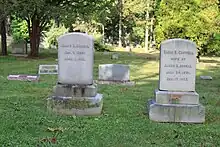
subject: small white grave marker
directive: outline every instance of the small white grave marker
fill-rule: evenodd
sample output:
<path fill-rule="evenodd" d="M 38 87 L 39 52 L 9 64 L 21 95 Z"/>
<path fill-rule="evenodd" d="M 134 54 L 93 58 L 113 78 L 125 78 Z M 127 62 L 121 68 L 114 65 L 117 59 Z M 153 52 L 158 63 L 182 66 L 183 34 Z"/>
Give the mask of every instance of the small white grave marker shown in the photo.
<path fill-rule="evenodd" d="M 10 75 L 6 78 L 9 80 L 13 80 L 26 81 L 38 81 L 39 80 L 39 76 L 37 75 Z"/>
<path fill-rule="evenodd" d="M 58 74 L 58 65 L 39 65 L 39 69 L 38 73 L 39 75 L 42 74 Z"/>

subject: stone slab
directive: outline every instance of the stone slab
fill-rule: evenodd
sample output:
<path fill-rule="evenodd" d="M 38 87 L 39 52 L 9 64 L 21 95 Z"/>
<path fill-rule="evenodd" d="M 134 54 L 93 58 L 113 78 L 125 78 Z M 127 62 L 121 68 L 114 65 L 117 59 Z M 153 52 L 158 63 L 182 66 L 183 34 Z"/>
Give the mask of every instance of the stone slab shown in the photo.
<path fill-rule="evenodd" d="M 214 79 L 210 76 L 200 76 L 200 79 L 205 80 L 211 80 Z"/>
<path fill-rule="evenodd" d="M 42 74 L 58 74 L 58 65 L 39 65 L 38 75 L 39 73 L 39 75 Z"/>
<path fill-rule="evenodd" d="M 103 64 L 99 65 L 99 80 L 102 81 L 130 81 L 130 70 L 128 65 L 120 64 Z"/>
<path fill-rule="evenodd" d="M 135 84 L 135 82 L 133 81 L 109 81 L 97 80 L 96 83 L 102 85 L 102 84 L 105 85 L 112 85 L 110 84 L 115 85 L 113 84 L 119 85 L 130 86 L 134 86 Z"/>
<path fill-rule="evenodd" d="M 48 110 L 54 112 L 58 114 L 65 115 L 70 115 L 83 116 L 100 115 L 102 111 L 103 103 L 103 96 L 102 94 L 98 94 L 94 97 L 86 97 L 82 98 L 76 97 L 75 98 L 69 97 L 54 97 L 48 98 L 47 102 L 47 106 Z"/>
<path fill-rule="evenodd" d="M 195 87 L 196 67 L 196 60 L 197 48 L 195 43 L 189 40 L 181 39 L 170 39 L 161 43 L 160 54 L 160 66 L 159 85 L 159 89 L 161 90 L 176 91 L 195 91 Z"/>
<path fill-rule="evenodd" d="M 93 82 L 93 74 L 94 54 L 94 41 L 93 37 L 84 33 L 68 33 L 63 35 L 58 38 L 58 63 L 59 67 L 58 72 L 58 79 L 59 83 L 66 84 L 74 84 L 85 85 L 92 84 Z"/>
<path fill-rule="evenodd" d="M 150 120 L 158 122 L 168 122 L 185 123 L 204 123 L 205 121 L 205 107 L 200 104 L 198 105 L 177 104 L 159 104 L 155 103 L 151 100 L 152 102 L 147 103 L 150 104 L 149 109 L 149 116 Z"/>
<path fill-rule="evenodd" d="M 161 104 L 199 104 L 199 94 L 196 92 L 186 92 L 166 91 L 155 90 L 155 93 L 156 103 Z"/>
<path fill-rule="evenodd" d="M 13 80 L 26 81 L 38 82 L 40 77 L 38 76 L 40 75 L 29 75 L 22 74 L 18 75 L 11 75 L 7 76 L 8 81 L 9 80 Z"/>
<path fill-rule="evenodd" d="M 119 59 L 119 54 L 112 54 L 111 59 L 115 59 L 115 60 Z"/>
<path fill-rule="evenodd" d="M 57 84 L 54 88 L 54 95 L 58 96 L 73 97 L 92 97 L 96 96 L 98 88 L 97 84 L 87 85 L 73 85 L 61 84 Z"/>

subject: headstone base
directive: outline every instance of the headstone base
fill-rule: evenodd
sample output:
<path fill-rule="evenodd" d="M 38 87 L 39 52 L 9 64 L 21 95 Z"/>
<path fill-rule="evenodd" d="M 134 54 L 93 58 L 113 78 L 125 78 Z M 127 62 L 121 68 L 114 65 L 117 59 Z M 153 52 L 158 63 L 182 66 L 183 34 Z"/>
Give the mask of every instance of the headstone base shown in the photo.
<path fill-rule="evenodd" d="M 97 80 L 96 83 L 101 84 L 109 85 L 112 84 L 116 84 L 128 86 L 134 86 L 135 84 L 135 82 L 133 81 L 113 81 L 101 80 Z"/>
<path fill-rule="evenodd" d="M 148 100 L 149 116 L 150 120 L 158 122 L 169 122 L 188 123 L 204 123 L 205 121 L 205 107 L 200 104 L 193 105 L 183 104 L 159 104 L 154 101 L 155 100 L 150 100 L 149 102 Z"/>
<path fill-rule="evenodd" d="M 165 91 L 155 90 L 155 93 L 156 103 L 161 104 L 199 104 L 199 94 L 196 92 L 185 92 L 169 91 Z"/>
<path fill-rule="evenodd" d="M 48 110 L 54 112 L 58 114 L 65 115 L 70 115 L 83 116 L 100 115 L 102 111 L 103 102 L 103 98 L 102 94 L 98 94 L 94 97 L 65 97 L 53 96 L 47 99 L 47 106 Z"/>
<path fill-rule="evenodd" d="M 53 94 L 57 96 L 74 97 L 95 97 L 97 94 L 97 84 L 87 85 L 79 86 L 81 85 L 75 85 L 61 84 L 57 83 L 58 84 L 54 87 L 53 91 L 55 93 Z"/>

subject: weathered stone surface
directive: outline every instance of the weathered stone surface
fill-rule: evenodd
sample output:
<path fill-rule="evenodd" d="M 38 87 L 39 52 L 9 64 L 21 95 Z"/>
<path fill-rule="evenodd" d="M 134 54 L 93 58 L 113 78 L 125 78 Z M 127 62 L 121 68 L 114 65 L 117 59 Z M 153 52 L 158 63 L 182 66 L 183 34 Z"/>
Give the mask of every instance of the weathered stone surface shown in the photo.
<path fill-rule="evenodd" d="M 130 81 L 130 70 L 128 65 L 120 64 L 101 64 L 103 65 L 99 65 L 99 80 L 102 81 Z"/>
<path fill-rule="evenodd" d="M 54 95 L 58 96 L 71 97 L 92 97 L 96 96 L 97 92 L 97 84 L 81 86 L 79 85 L 73 85 L 61 84 L 57 84 L 54 88 Z"/>
<path fill-rule="evenodd" d="M 178 104 L 161 104 L 153 103 L 153 104 L 149 102 L 150 106 L 149 107 L 149 116 L 150 120 L 158 122 L 173 122 L 192 123 L 204 123 L 205 121 L 205 109 L 201 104 L 197 105 Z"/>
<path fill-rule="evenodd" d="M 196 57 L 197 51 L 196 44 L 193 42 L 189 40 L 181 39 L 170 39 L 161 43 L 160 60 L 160 65 L 159 88 L 160 90 L 177 91 L 195 91 L 195 84 L 196 64 Z"/>
<path fill-rule="evenodd" d="M 199 104 L 199 94 L 196 92 L 179 92 L 165 91 L 155 90 L 155 93 L 156 103 L 161 104 Z"/>
<path fill-rule="evenodd" d="M 47 104 L 48 110 L 55 112 L 59 114 L 68 115 L 79 115 L 79 116 L 83 115 L 87 116 L 88 115 L 100 115 L 102 110 L 103 102 L 103 98 L 102 94 L 98 94 L 94 97 L 73 97 L 54 97 L 48 98 Z"/>
<path fill-rule="evenodd" d="M 84 33 L 68 33 L 58 38 L 58 63 L 59 67 L 58 74 L 58 79 L 59 83 L 66 84 L 76 84 L 83 85 L 92 84 L 93 82 L 93 74 L 94 54 L 94 41 L 93 37 Z"/>

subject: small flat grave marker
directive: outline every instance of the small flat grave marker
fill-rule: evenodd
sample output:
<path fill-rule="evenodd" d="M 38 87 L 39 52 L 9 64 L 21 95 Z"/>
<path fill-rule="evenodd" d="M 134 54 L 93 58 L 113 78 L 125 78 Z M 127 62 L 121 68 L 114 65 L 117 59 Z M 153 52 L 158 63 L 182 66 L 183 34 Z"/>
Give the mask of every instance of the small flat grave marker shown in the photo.
<path fill-rule="evenodd" d="M 13 80 L 26 81 L 38 81 L 39 80 L 39 76 L 37 75 L 10 75 L 6 78 L 9 80 Z"/>
<path fill-rule="evenodd" d="M 42 74 L 58 74 L 58 65 L 39 65 L 39 69 L 38 73 L 39 75 Z"/>
<path fill-rule="evenodd" d="M 200 79 L 205 80 L 212 80 L 212 77 L 210 76 L 200 76 Z"/>

